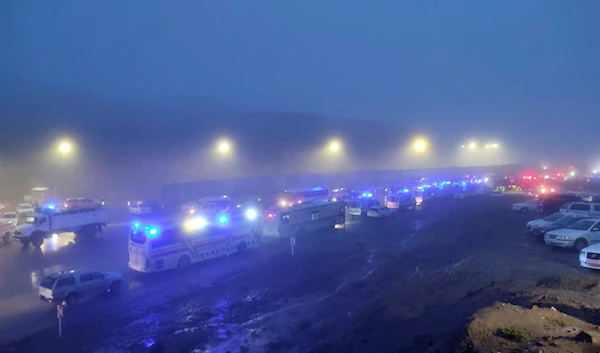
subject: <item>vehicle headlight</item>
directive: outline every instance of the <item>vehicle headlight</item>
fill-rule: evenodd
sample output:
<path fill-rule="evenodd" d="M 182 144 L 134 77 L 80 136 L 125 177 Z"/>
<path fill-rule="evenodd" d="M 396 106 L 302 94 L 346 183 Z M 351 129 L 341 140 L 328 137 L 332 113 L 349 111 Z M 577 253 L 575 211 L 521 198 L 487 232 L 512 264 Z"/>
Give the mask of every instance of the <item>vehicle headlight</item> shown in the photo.
<path fill-rule="evenodd" d="M 587 253 L 586 251 L 581 251 L 580 254 L 580 256 L 585 257 L 586 257 Z"/>
<path fill-rule="evenodd" d="M 249 209 L 246 211 L 246 215 L 247 219 L 252 220 L 256 219 L 258 214 L 256 210 L 254 209 Z"/>

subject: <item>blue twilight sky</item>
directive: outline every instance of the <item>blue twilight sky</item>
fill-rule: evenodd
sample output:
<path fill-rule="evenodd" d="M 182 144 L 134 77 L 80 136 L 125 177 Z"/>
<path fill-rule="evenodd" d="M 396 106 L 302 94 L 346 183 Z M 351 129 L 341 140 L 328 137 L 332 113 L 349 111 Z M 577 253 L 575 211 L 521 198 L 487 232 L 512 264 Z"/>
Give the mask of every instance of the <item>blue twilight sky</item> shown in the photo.
<path fill-rule="evenodd" d="M 201 101 L 240 111 L 275 111 L 319 113 L 335 117 L 404 122 L 412 129 L 440 129 L 437 134 L 456 134 L 457 140 L 474 134 L 517 133 L 534 130 L 543 137 L 535 142 L 561 137 L 570 122 L 578 126 L 564 138 L 597 139 L 600 123 L 600 0 L 518 0 L 402 1 L 265 0 L 251 1 L 16 1 L 4 0 L 0 4 L 1 75 L 9 82 L 30 87 L 125 101 L 173 106 Z M 4 93 L 11 90 L 7 83 Z"/>

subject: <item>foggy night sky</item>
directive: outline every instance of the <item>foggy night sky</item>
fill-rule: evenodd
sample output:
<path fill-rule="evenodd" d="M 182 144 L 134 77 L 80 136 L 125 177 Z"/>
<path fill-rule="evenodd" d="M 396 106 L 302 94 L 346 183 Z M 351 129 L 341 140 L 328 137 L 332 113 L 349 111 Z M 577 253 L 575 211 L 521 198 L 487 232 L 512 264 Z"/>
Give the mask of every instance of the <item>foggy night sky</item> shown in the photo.
<path fill-rule="evenodd" d="M 423 132 L 455 146 L 472 137 L 495 138 L 541 158 L 558 159 L 566 163 L 600 161 L 598 134 L 600 123 L 600 0 L 558 1 L 534 0 L 520 1 L 285 1 L 277 0 L 243 1 L 6 1 L 0 2 L 1 77 L 0 112 L 4 123 L 23 116 L 23 107 L 31 108 L 36 101 L 69 100 L 76 106 L 80 100 L 185 111 L 200 106 L 205 110 L 236 113 L 271 112 L 319 114 L 332 118 L 395 123 L 403 133 Z M 77 117 L 77 124 L 84 125 L 97 118 Z M 128 120 L 148 122 L 148 118 L 128 115 Z M 61 113 L 55 113 L 67 127 L 71 121 Z M 52 109 L 44 108 L 49 117 L 54 117 Z M 2 136 L 15 135 L 3 128 Z"/>

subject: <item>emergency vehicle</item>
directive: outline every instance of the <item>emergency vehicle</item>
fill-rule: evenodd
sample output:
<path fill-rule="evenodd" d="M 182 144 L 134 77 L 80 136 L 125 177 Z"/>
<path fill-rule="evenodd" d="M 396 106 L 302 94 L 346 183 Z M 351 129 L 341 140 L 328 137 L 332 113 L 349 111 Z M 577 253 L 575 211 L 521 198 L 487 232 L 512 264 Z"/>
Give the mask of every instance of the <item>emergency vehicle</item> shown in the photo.
<path fill-rule="evenodd" d="M 254 214 L 248 210 L 249 219 L 232 222 L 228 214 L 222 213 L 213 218 L 197 215 L 189 216 L 184 220 L 153 222 L 149 221 L 141 222 L 134 222 L 129 237 L 129 258 L 128 265 L 133 270 L 146 273 L 185 268 L 194 263 L 214 258 L 222 257 L 259 246 L 260 236 L 252 230 Z"/>
<path fill-rule="evenodd" d="M 300 204 L 313 202 L 320 201 L 328 201 L 330 197 L 329 189 L 324 187 L 316 186 L 318 187 L 313 187 L 290 189 L 284 191 L 283 196 L 282 194 L 278 201 L 278 206 L 283 207 L 289 207 Z"/>
<path fill-rule="evenodd" d="M 345 206 L 344 202 L 334 201 L 314 201 L 316 202 L 298 204 L 288 207 L 275 207 L 266 211 L 261 226 L 261 233 L 265 236 L 274 236 L 279 237 L 298 236 L 307 233 L 329 228 L 333 229 L 345 225 Z"/>

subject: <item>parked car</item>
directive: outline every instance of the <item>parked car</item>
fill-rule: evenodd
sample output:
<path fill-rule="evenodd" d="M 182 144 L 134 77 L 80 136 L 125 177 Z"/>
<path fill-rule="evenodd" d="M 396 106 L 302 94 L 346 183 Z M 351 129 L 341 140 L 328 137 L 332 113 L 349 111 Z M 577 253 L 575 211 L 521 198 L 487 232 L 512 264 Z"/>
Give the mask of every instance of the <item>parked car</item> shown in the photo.
<path fill-rule="evenodd" d="M 546 233 L 544 237 L 545 243 L 552 246 L 567 248 L 573 248 L 579 251 L 588 246 L 593 244 L 600 243 L 600 218 L 585 218 L 577 221 L 565 228 L 551 231 Z"/>
<path fill-rule="evenodd" d="M 531 233 L 536 236 L 544 236 L 547 232 L 559 229 L 565 228 L 579 220 L 586 218 L 586 215 L 576 214 L 565 214 L 553 222 L 544 224 L 540 224 L 533 228 Z"/>
<path fill-rule="evenodd" d="M 30 215 L 36 212 L 33 206 L 29 203 L 22 203 L 18 205 L 16 209 L 16 212 L 18 216 L 26 215 Z"/>
<path fill-rule="evenodd" d="M 377 205 L 370 207 L 371 208 L 367 211 L 367 215 L 368 217 L 379 218 L 385 218 L 390 217 L 393 215 L 393 211 L 389 208 L 385 206 L 381 205 Z"/>
<path fill-rule="evenodd" d="M 6 212 L 2 214 L 1 219 L 2 221 L 10 224 L 14 226 L 16 226 L 18 222 L 18 216 L 16 212 Z"/>
<path fill-rule="evenodd" d="M 580 213 L 589 215 L 593 215 L 600 216 L 600 203 L 576 202 L 571 202 L 563 204 L 560 208 L 560 212 L 567 213 Z"/>
<path fill-rule="evenodd" d="M 581 267 L 593 269 L 600 269 L 600 244 L 595 244 L 585 248 L 580 251 L 579 260 Z"/>
<path fill-rule="evenodd" d="M 529 232 L 532 232 L 534 228 L 535 227 L 539 225 L 551 224 L 553 222 L 564 216 L 566 214 L 559 212 L 557 212 L 543 218 L 538 219 L 530 221 L 526 224 L 526 227 Z"/>
<path fill-rule="evenodd" d="M 516 203 L 512 205 L 512 209 L 523 213 L 529 212 L 540 211 L 542 210 L 543 206 L 540 200 L 536 199 L 535 200 L 525 201 L 527 202 Z"/>
<path fill-rule="evenodd" d="M 105 292 L 107 292 L 115 294 L 119 292 L 122 280 L 122 274 L 115 272 L 103 272 L 91 270 L 72 270 L 70 271 L 60 272 L 52 274 L 43 279 L 39 287 L 39 296 L 41 300 L 60 303 L 64 302 L 68 305 L 75 305 L 81 297 L 96 295 Z"/>
<path fill-rule="evenodd" d="M 65 200 L 64 206 L 64 210 L 69 211 L 81 211 L 98 209 L 102 206 L 100 202 L 95 201 L 89 198 L 80 197 L 76 198 L 69 198 Z"/>

